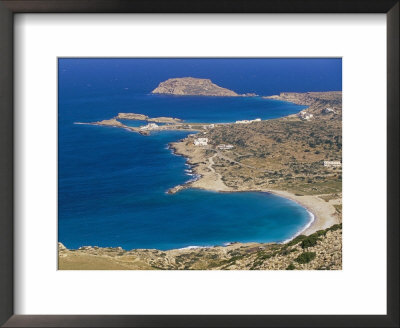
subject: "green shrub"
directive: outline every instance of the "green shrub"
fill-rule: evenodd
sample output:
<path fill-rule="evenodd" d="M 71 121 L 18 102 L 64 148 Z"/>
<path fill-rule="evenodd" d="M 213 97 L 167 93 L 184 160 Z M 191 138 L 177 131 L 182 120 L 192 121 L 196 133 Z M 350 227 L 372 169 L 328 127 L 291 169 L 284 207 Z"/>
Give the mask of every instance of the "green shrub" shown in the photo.
<path fill-rule="evenodd" d="M 316 253 L 314 252 L 305 252 L 301 254 L 294 260 L 300 264 L 305 264 L 311 262 L 316 257 Z"/>
<path fill-rule="evenodd" d="M 336 224 L 327 229 L 327 231 L 335 231 L 342 228 L 342 224 Z"/>
<path fill-rule="evenodd" d="M 288 241 L 287 246 L 292 246 L 297 244 L 303 240 L 304 239 L 308 237 L 304 235 L 300 235 L 298 236 L 289 242 Z"/>
<path fill-rule="evenodd" d="M 318 230 L 318 231 L 313 234 L 316 234 L 318 236 L 325 236 L 327 231 L 325 230 Z"/>
<path fill-rule="evenodd" d="M 314 246 L 318 243 L 317 242 L 319 239 L 317 234 L 312 234 L 306 238 L 301 242 L 301 246 L 303 249 Z"/>
<path fill-rule="evenodd" d="M 292 262 L 286 269 L 287 270 L 295 270 L 296 268 Z"/>

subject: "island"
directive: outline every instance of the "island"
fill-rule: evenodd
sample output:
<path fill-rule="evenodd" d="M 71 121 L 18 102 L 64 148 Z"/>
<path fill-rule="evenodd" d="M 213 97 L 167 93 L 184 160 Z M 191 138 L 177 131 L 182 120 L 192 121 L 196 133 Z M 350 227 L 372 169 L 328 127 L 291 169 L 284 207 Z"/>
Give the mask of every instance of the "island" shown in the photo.
<path fill-rule="evenodd" d="M 179 141 L 171 143 L 170 147 L 176 155 L 184 156 L 198 178 L 185 184 L 176 186 L 165 192 L 173 194 L 187 188 L 198 188 L 223 192 L 257 191 L 273 193 L 297 202 L 309 210 L 314 219 L 299 235 L 282 243 L 233 243 L 223 246 L 178 249 L 166 251 L 156 250 L 124 250 L 120 248 L 104 248 L 88 246 L 75 250 L 69 250 L 59 243 L 59 269 L 177 269 L 306 269 L 336 270 L 342 268 L 342 127 L 342 91 L 329 92 L 285 93 L 264 98 L 274 101 L 288 101 L 308 107 L 298 113 L 277 119 L 263 120 L 256 118 L 229 123 L 187 123 L 176 119 L 163 126 L 157 126 L 156 130 L 185 129 L 196 132 Z M 89 124 L 104 125 L 141 131 L 121 123 L 118 119 L 152 120 L 144 114 L 121 113 L 114 118 Z"/>
<path fill-rule="evenodd" d="M 215 84 L 209 79 L 204 79 L 189 77 L 185 77 L 183 78 L 172 78 L 160 83 L 151 93 L 154 94 L 160 94 L 182 96 L 208 96 L 231 97 L 236 97 L 241 96 L 233 91 L 219 86 Z"/>

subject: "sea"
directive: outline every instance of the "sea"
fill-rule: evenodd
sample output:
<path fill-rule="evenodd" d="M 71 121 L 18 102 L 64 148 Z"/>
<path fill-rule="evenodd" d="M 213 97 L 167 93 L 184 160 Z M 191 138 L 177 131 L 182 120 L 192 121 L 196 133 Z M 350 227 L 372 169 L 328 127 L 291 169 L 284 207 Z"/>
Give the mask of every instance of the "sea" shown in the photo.
<path fill-rule="evenodd" d="M 196 59 L 59 58 L 58 66 L 58 240 L 71 250 L 82 246 L 121 247 L 125 249 L 148 248 L 164 250 L 189 247 L 205 247 L 238 242 L 280 242 L 289 239 L 304 229 L 312 219 L 312 214 L 295 202 L 269 193 L 255 192 L 241 192 L 225 193 L 194 189 L 186 189 L 174 194 L 166 194 L 168 189 L 196 178 L 184 157 L 174 155 L 167 144 L 187 137 L 188 131 L 161 131 L 145 136 L 119 128 L 74 124 L 78 122 L 92 122 L 111 118 L 122 112 L 141 113 L 152 117 L 163 116 L 180 118 L 188 122 L 231 122 L 244 119 L 272 119 L 299 112 L 305 107 L 285 102 L 254 97 L 207 97 L 154 95 L 150 93 L 159 83 L 169 78 L 190 76 L 210 79 L 215 83 L 240 93 L 254 92 L 260 95 L 269 95 L 285 91 L 320 91 L 341 90 L 341 61 L 337 59 Z M 138 125 L 136 121 L 123 121 L 128 125 Z"/>

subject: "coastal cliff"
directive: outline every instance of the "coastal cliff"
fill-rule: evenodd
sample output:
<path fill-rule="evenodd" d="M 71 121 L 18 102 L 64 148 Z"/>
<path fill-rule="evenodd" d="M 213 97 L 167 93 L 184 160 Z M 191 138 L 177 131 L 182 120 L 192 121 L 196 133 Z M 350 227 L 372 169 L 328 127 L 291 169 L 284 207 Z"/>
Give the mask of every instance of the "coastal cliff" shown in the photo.
<path fill-rule="evenodd" d="M 157 88 L 152 91 L 153 94 L 162 94 L 184 96 L 216 96 L 231 97 L 235 97 L 239 96 L 236 92 L 219 86 L 215 84 L 209 79 L 204 79 L 189 77 L 182 78 L 172 78 L 160 83 Z"/>

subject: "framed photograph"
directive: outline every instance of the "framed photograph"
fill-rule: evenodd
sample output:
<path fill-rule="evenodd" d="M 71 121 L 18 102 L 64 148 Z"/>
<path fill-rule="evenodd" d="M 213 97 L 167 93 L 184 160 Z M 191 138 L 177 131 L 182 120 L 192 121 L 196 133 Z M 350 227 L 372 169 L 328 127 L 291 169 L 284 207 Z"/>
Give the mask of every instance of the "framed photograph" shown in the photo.
<path fill-rule="evenodd" d="M 6 327 L 70 326 L 75 327 L 128 326 L 241 326 L 290 327 L 311 326 L 398 327 L 399 128 L 399 1 L 287 1 L 208 3 L 113 1 L 0 1 L 1 27 L 1 136 L 0 323 Z"/>

